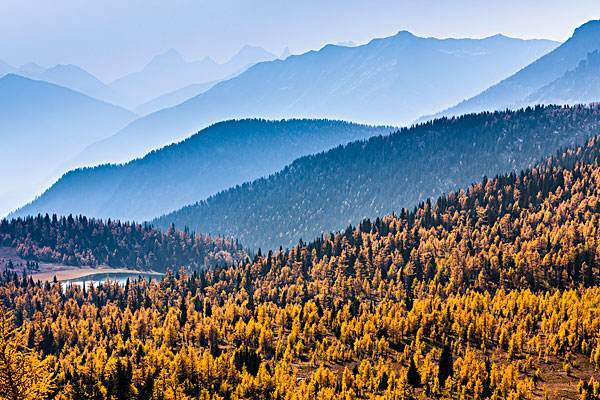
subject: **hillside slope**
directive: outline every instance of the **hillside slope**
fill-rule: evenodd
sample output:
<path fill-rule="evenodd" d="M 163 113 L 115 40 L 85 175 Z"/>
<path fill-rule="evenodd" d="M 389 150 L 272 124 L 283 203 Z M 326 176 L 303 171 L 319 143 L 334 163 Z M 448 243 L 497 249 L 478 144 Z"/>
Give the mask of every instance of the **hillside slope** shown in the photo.
<path fill-rule="evenodd" d="M 274 175 L 224 191 L 203 201 L 157 219 L 156 224 L 165 228 L 173 223 L 180 227 L 187 226 L 196 231 L 232 235 L 250 247 L 275 248 L 292 244 L 301 238 L 308 240 L 361 219 L 398 211 L 403 207 L 411 207 L 424 200 L 467 185 L 483 176 L 522 169 L 564 146 L 580 143 L 600 131 L 600 106 L 592 107 L 540 107 L 512 112 L 501 112 L 462 116 L 454 119 L 442 119 L 401 130 L 387 137 L 377 137 L 339 147 L 322 154 L 301 158 Z"/>
<path fill-rule="evenodd" d="M 185 101 L 206 91 L 220 81 L 205 82 L 207 83 L 192 84 L 182 88 L 164 94 L 138 106 L 133 110 L 139 115 L 144 116 L 163 109 L 173 107 Z"/>
<path fill-rule="evenodd" d="M 482 92 L 476 96 L 462 102 L 455 106 L 435 115 L 434 117 L 449 116 L 455 116 L 475 112 L 501 110 L 508 108 L 517 108 L 531 104 L 527 98 L 545 86 L 560 78 L 566 73 L 576 68 L 581 61 L 586 59 L 588 54 L 600 49 L 600 20 L 589 22 L 577 28 L 571 38 L 557 48 L 506 79 Z"/>
<path fill-rule="evenodd" d="M 566 73 L 558 79 L 538 90 L 527 98 L 527 102 L 533 104 L 585 104 L 600 101 L 600 51 L 595 51 L 588 54 L 587 58 L 581 61 L 575 69 Z"/>
<path fill-rule="evenodd" d="M 139 119 L 111 137 L 88 148 L 74 162 L 75 166 L 127 161 L 155 149 L 183 139 L 211 124 L 222 120 L 245 118 L 319 118 L 338 119 L 373 124 L 386 124 L 398 126 L 411 121 L 424 113 L 437 111 L 475 94 L 526 65 L 555 47 L 555 42 L 534 40 L 530 41 L 509 38 L 499 35 L 484 39 L 451 39 L 419 38 L 405 31 L 391 37 L 373 40 L 364 46 L 350 47 L 328 45 L 320 50 L 255 65 L 236 77 L 219 83 L 205 92 L 177 106 L 156 112 Z"/>
<path fill-rule="evenodd" d="M 75 65 L 69 64 L 59 64 L 49 68 L 45 68 L 31 65 L 26 65 L 15 72 L 17 74 L 30 79 L 43 81 L 55 84 L 84 94 L 90 97 L 112 104 L 120 106 L 127 106 L 129 102 L 125 96 L 111 88 L 87 71 Z"/>
<path fill-rule="evenodd" d="M 234 264 L 168 273 L 162 281 L 132 280 L 122 287 L 109 282 L 89 290 L 33 281 L 10 272 L 0 275 L 0 289 L 6 309 L 0 308 L 5 326 L 19 335 L 14 341 L 35 350 L 46 362 L 43 373 L 55 377 L 57 397 L 72 400 L 84 398 L 145 400 L 150 398 L 289 399 L 545 399 L 596 400 L 600 394 L 598 371 L 600 367 L 600 247 L 600 140 L 596 137 L 580 148 L 565 150 L 521 173 L 497 176 L 425 203 L 409 212 L 359 222 L 356 226 L 292 248 L 244 258 Z M 41 238 L 52 239 L 60 226 L 38 217 L 35 223 L 1 223 L 0 227 L 13 226 L 23 239 L 26 231 L 35 231 Z M 164 252 L 184 244 L 183 251 L 194 247 L 170 230 Z M 93 229 L 80 229 L 78 239 L 97 238 Z M 80 218 L 75 226 L 87 226 Z M 20 329 L 11 329 L 14 319 Z"/>
<path fill-rule="evenodd" d="M 282 121 L 242 120 L 218 123 L 179 143 L 165 147 L 124 165 L 106 165 L 72 171 L 66 174 L 36 200 L 11 215 L 15 216 L 34 215 L 38 213 L 56 213 L 60 215 L 79 214 L 90 216 L 128 220 L 143 220 L 150 219 L 203 199 L 224 189 L 274 173 L 301 156 L 317 153 L 345 143 L 391 132 L 393 128 L 368 126 L 328 120 L 286 120 Z"/>

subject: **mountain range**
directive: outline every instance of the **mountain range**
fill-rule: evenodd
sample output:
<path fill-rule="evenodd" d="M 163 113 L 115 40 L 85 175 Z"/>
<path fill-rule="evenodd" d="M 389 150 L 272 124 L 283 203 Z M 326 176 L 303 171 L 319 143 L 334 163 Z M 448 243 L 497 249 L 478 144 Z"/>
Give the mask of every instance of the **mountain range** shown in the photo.
<path fill-rule="evenodd" d="M 134 112 L 141 116 L 144 116 L 163 109 L 173 107 L 195 96 L 205 92 L 219 82 L 218 80 L 204 83 L 192 84 L 164 94 L 153 99 L 134 108 Z"/>
<path fill-rule="evenodd" d="M 126 110 L 92 98 L 83 94 L 48 82 L 33 80 L 9 73 L 0 79 L 0 158 L 1 162 L 0 181 L 10 183 L 0 187 L 0 215 L 3 215 L 16 205 L 32 198 L 57 177 L 59 165 L 91 143 L 103 138 L 106 133 L 118 129 L 134 119 L 136 115 Z"/>
<path fill-rule="evenodd" d="M 177 209 L 233 186 L 274 173 L 299 157 L 320 152 L 344 143 L 390 133 L 394 129 L 389 127 L 374 127 L 337 121 L 319 120 L 290 120 L 284 121 L 243 120 L 221 122 L 207 128 L 183 141 L 150 153 L 143 158 L 135 160 L 123 165 L 104 165 L 93 168 L 77 169 L 66 174 L 40 197 L 11 215 L 20 216 L 50 213 L 62 215 L 75 214 L 107 218 L 146 220 Z"/>
<path fill-rule="evenodd" d="M 60 64 L 49 68 L 45 68 L 35 64 L 29 63 L 13 71 L 14 73 L 30 79 L 48 82 L 74 90 L 99 100 L 116 105 L 128 104 L 124 96 L 101 81 L 90 73 L 75 65 L 69 64 Z"/>
<path fill-rule="evenodd" d="M 31 79 L 49 82 L 77 91 L 100 100 L 126 108 L 133 109 L 138 113 L 143 115 L 167 107 L 173 106 L 201 93 L 218 81 L 229 78 L 258 62 L 277 59 L 276 56 L 259 47 L 246 45 L 227 62 L 220 64 L 208 57 L 188 63 L 174 48 L 156 56 L 141 70 L 124 76 L 108 84 L 103 82 L 81 67 L 71 64 L 60 64 L 47 68 L 32 62 L 27 63 L 17 68 L 0 60 L 0 77 L 9 73 L 17 74 Z"/>
<path fill-rule="evenodd" d="M 288 57 L 284 60 L 258 63 L 234 78 L 218 83 L 205 92 L 176 106 L 159 111 L 139 119 L 109 138 L 91 146 L 73 161 L 72 166 L 100 164 L 108 162 L 124 162 L 143 155 L 151 150 L 183 139 L 212 123 L 233 118 L 319 118 L 342 119 L 378 124 L 404 124 L 426 113 L 440 110 L 474 94 L 495 83 L 556 47 L 558 43 L 542 40 L 520 40 L 498 35 L 484 39 L 449 39 L 421 38 L 404 31 L 392 37 L 373 40 L 365 45 L 353 47 L 328 45 L 320 50 Z"/>
<path fill-rule="evenodd" d="M 434 198 L 444 192 L 458 189 L 487 176 L 521 170 L 565 146 L 581 143 L 600 130 L 600 106 L 576 107 L 539 106 L 522 110 L 467 115 L 450 119 L 444 118 L 400 130 L 393 134 L 351 143 L 320 154 L 300 158 L 276 174 L 226 190 L 208 199 L 156 219 L 153 223 L 164 229 L 173 224 L 200 232 L 231 235 L 250 248 L 272 249 L 294 245 L 299 239 L 312 240 L 323 233 L 341 229 L 364 218 L 372 218 L 412 207 L 430 197 Z"/>
<path fill-rule="evenodd" d="M 433 116 L 435 117 L 460 115 L 467 113 L 489 110 L 500 110 L 508 108 L 516 108 L 534 104 L 538 102 L 551 102 L 560 101 L 577 102 L 590 99 L 577 96 L 569 98 L 563 98 L 561 93 L 552 93 L 553 89 L 559 91 L 564 89 L 565 82 L 573 78 L 572 71 L 577 69 L 581 62 L 587 58 L 588 54 L 600 50 L 600 20 L 587 22 L 575 30 L 571 38 L 560 46 L 521 70 L 479 94 Z M 552 83 L 558 80 L 563 82 L 556 85 Z M 594 100 L 600 100 L 597 96 Z M 578 70 L 577 74 L 583 72 Z"/>
<path fill-rule="evenodd" d="M 600 101 L 600 52 L 597 50 L 588 54 L 586 59 L 582 60 L 574 70 L 566 72 L 563 76 L 538 90 L 528 97 L 526 101 L 530 104 L 574 104 L 581 103 L 585 104 Z"/>
<path fill-rule="evenodd" d="M 127 95 L 134 108 L 165 94 L 195 84 L 199 84 L 223 79 L 240 72 L 257 62 L 273 60 L 278 57 L 259 47 L 246 45 L 227 62 L 220 64 L 209 57 L 205 57 L 199 60 L 190 62 L 184 59 L 182 55 L 173 48 L 163 53 L 154 57 L 144 68 L 137 72 L 129 74 L 110 83 L 110 87 L 119 92 Z"/>

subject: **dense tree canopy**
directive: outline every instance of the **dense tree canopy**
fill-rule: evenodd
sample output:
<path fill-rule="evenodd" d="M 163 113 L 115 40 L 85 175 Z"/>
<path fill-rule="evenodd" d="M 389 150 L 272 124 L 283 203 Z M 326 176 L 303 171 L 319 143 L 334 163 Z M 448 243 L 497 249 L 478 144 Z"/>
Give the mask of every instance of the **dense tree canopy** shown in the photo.
<path fill-rule="evenodd" d="M 600 139 L 594 138 L 583 147 L 563 151 L 524 172 L 499 176 L 421 204 L 413 210 L 362 223 L 306 244 L 302 242 L 289 249 L 256 254 L 231 265 L 219 265 L 197 272 L 169 272 L 162 281 L 132 281 L 123 286 L 108 282 L 96 288 L 63 287 L 59 284 L 41 283 L 6 272 L 2 277 L 0 301 L 15 314 L 15 322 L 27 335 L 28 346 L 37 349 L 56 374 L 54 399 L 337 399 L 492 398 L 497 399 L 548 398 L 597 399 L 600 394 L 600 307 Z"/>
<path fill-rule="evenodd" d="M 157 220 L 157 225 L 166 229 L 172 223 L 181 228 L 188 226 L 200 232 L 230 235 L 240 240 L 245 246 L 277 249 L 280 245 L 291 246 L 300 239 L 311 240 L 325 232 L 341 229 L 364 218 L 374 218 L 406 208 L 449 191 L 459 189 L 478 181 L 483 177 L 525 169 L 563 147 L 582 143 L 600 130 L 600 106 L 572 107 L 542 106 L 520 110 L 469 115 L 448 119 L 444 118 L 401 130 L 389 136 L 377 137 L 339 147 L 323 154 L 301 158 L 275 175 L 227 190 L 195 205 L 191 205 Z"/>
<path fill-rule="evenodd" d="M 61 215 L 78 214 L 95 217 L 142 221 L 153 218 L 207 197 L 227 188 L 276 172 L 301 156 L 317 153 L 345 143 L 392 132 L 392 127 L 374 127 L 340 121 L 303 119 L 272 121 L 257 119 L 246 119 L 220 122 L 202 130 L 183 141 L 152 151 L 143 157 L 120 165 L 105 164 L 91 168 L 80 168 L 67 173 L 45 192 L 31 203 L 14 212 L 10 216 L 24 216 L 48 213 Z"/>
<path fill-rule="evenodd" d="M 28 260 L 32 260 L 61 263 L 69 265 L 108 265 L 114 267 L 123 267 L 147 270 L 163 271 L 168 268 L 175 269 L 184 266 L 196 269 L 202 267 L 215 264 L 230 264 L 245 254 L 238 243 L 228 238 L 219 237 L 213 238 L 209 236 L 191 233 L 187 231 L 177 231 L 172 228 L 163 233 L 147 224 L 124 223 L 119 221 L 93 219 L 82 216 L 56 217 L 47 214 L 43 216 L 20 218 L 10 220 L 4 219 L 0 221 L 0 246 L 15 247 L 19 255 Z"/>

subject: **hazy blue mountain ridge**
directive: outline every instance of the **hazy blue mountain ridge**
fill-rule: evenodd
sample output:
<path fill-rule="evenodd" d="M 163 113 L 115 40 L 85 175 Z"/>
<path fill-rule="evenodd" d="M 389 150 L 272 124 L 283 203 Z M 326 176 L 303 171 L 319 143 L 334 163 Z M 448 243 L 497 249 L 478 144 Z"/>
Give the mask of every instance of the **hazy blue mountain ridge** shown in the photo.
<path fill-rule="evenodd" d="M 133 108 L 137 107 L 165 94 L 196 84 L 200 84 L 225 79 L 233 74 L 238 73 L 257 62 L 276 59 L 276 56 L 259 47 L 245 46 L 226 63 L 218 63 L 208 56 L 196 61 L 186 61 L 181 54 L 174 49 L 170 49 L 164 53 L 157 55 L 141 70 L 124 76 L 110 83 L 111 88 L 127 95 L 131 100 Z"/>
<path fill-rule="evenodd" d="M 152 218 L 200 200 L 227 188 L 273 173 L 299 157 L 323 151 L 343 143 L 389 133 L 394 129 L 389 127 L 373 127 L 337 121 L 319 120 L 288 120 L 284 121 L 242 120 L 221 122 L 211 126 L 183 141 L 152 152 L 144 157 L 122 165 L 105 165 L 93 168 L 77 169 L 66 174 L 40 197 L 16 212 L 13 216 L 43 213 L 80 214 L 96 217 L 143 220 Z"/>
<path fill-rule="evenodd" d="M 531 104 L 565 104 L 588 103 L 596 102 L 600 101 L 600 51 L 595 51 L 588 54 L 586 59 L 581 61 L 578 66 L 574 70 L 566 72 L 563 76 L 538 90 L 527 98 L 527 102 Z"/>
<path fill-rule="evenodd" d="M 508 108 L 517 108 L 531 104 L 531 100 L 535 100 L 535 93 L 578 66 L 580 62 L 586 58 L 588 54 L 600 49 L 600 21 L 590 21 L 575 30 L 571 38 L 555 49 L 511 76 L 491 87 L 481 93 L 431 117 L 424 117 L 420 120 L 443 116 L 454 116 L 472 112 L 500 110 Z"/>
<path fill-rule="evenodd" d="M 294 245 L 300 239 L 311 240 L 326 232 L 338 230 L 367 218 L 373 218 L 413 207 L 429 198 L 435 198 L 445 192 L 459 189 L 488 176 L 521 170 L 552 154 L 562 147 L 582 143 L 600 130 L 600 106 L 563 108 L 552 106 L 513 111 L 468 115 L 450 119 L 445 118 L 403 129 L 390 135 L 351 143 L 320 154 L 303 157 L 273 175 L 231 188 L 207 199 L 157 219 L 153 223 L 165 228 L 173 223 L 180 228 L 187 227 L 198 232 L 232 235 L 251 248 L 273 249 Z"/>
<path fill-rule="evenodd" d="M 59 64 L 49 68 L 40 67 L 34 64 L 27 64 L 15 72 L 20 75 L 31 79 L 44 81 L 68 88 L 82 93 L 88 96 L 116 105 L 123 106 L 129 103 L 128 99 L 125 96 L 111 88 L 94 76 L 80 67 L 70 64 Z"/>
<path fill-rule="evenodd" d="M 406 123 L 426 112 L 442 109 L 482 90 L 554 48 L 558 44 L 549 41 L 512 39 L 499 35 L 484 39 L 449 39 L 421 38 L 404 31 L 392 37 L 374 40 L 362 46 L 350 47 L 328 45 L 320 50 L 288 57 L 284 60 L 258 63 L 234 78 L 218 83 L 205 92 L 179 105 L 153 113 L 137 120 L 111 137 L 88 148 L 72 162 L 74 166 L 126 161 L 141 156 L 151 150 L 180 140 L 215 122 L 228 119 L 251 118 L 281 119 L 286 118 L 321 118 L 349 120 L 367 123 L 396 125 Z"/>
<path fill-rule="evenodd" d="M 124 109 L 95 99 L 70 89 L 42 81 L 33 80 L 14 74 L 8 74 L 0 79 L 0 139 L 2 143 L 0 147 L 0 182 L 11 182 L 0 189 L 0 216 L 37 195 L 64 171 L 57 171 L 59 165 L 91 143 L 103 138 L 107 133 L 119 129 L 135 118 L 136 115 Z"/>

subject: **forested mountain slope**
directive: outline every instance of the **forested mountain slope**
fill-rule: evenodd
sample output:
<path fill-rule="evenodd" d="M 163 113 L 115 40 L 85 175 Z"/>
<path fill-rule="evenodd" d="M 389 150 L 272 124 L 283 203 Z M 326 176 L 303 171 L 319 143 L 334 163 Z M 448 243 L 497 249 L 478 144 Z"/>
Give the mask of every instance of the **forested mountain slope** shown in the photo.
<path fill-rule="evenodd" d="M 62 399 L 94 398 L 104 400 L 121 395 L 129 399 L 324 399 L 528 399 L 556 398 L 597 399 L 600 393 L 597 371 L 600 366 L 600 231 L 600 140 L 596 137 L 580 148 L 563 151 L 528 170 L 481 181 L 468 188 L 376 220 L 364 220 L 354 227 L 287 250 L 258 254 L 235 265 L 212 268 L 202 272 L 169 274 L 160 282 L 134 281 L 122 288 L 112 283 L 83 291 L 78 286 L 62 291 L 60 284 L 41 284 L 6 273 L 1 279 L 0 298 L 21 329 L 7 340 L 36 350 L 46 363 L 40 375 L 56 374 L 56 390 Z"/>
<path fill-rule="evenodd" d="M 317 153 L 348 142 L 390 133 L 393 129 L 389 127 L 373 127 L 337 121 L 321 120 L 286 120 L 280 121 L 242 120 L 218 123 L 179 143 L 154 151 L 142 158 L 123 165 L 105 165 L 93 168 L 77 169 L 66 174 L 36 200 L 11 215 L 16 216 L 56 213 L 60 215 L 79 214 L 90 216 L 128 220 L 143 220 L 150 219 L 203 199 L 227 188 L 274 173 L 301 156 Z"/>
<path fill-rule="evenodd" d="M 274 175 L 224 191 L 203 201 L 157 219 L 155 223 L 164 228 L 173 223 L 180 227 L 188 226 L 196 231 L 232 235 L 249 247 L 276 248 L 292 244 L 301 238 L 309 240 L 325 232 L 338 229 L 367 217 L 374 217 L 412 206 L 430 197 L 465 186 L 478 180 L 483 176 L 522 169 L 564 146 L 580 143 L 600 131 L 600 106 L 565 107 L 549 106 L 513 111 L 477 114 L 448 119 L 444 118 L 401 130 L 391 135 L 353 143 L 339 147 L 322 154 L 301 158 Z"/>
<path fill-rule="evenodd" d="M 218 83 L 207 91 L 176 106 L 153 113 L 137 120 L 111 137 L 86 149 L 75 161 L 77 165 L 90 165 L 111 162 L 125 162 L 155 149 L 183 139 L 211 124 L 227 119 L 256 118 L 278 119 L 287 118 L 318 118 L 339 119 L 372 124 L 389 124 L 397 126 L 407 123 L 424 114 L 438 111 L 476 94 L 526 65 L 556 47 L 557 43 L 543 40 L 520 40 L 499 35 L 483 39 L 451 39 L 421 38 L 404 31 L 392 37 L 376 39 L 362 46 L 350 47 L 328 45 L 318 50 L 276 61 L 258 63 L 234 78 Z"/>
<path fill-rule="evenodd" d="M 197 269 L 217 264 L 230 264 L 246 256 L 238 242 L 227 238 L 196 234 L 185 231 L 176 231 L 172 229 L 164 233 L 145 224 L 127 223 L 109 219 L 105 221 L 82 216 L 52 217 L 46 214 L 33 217 L 0 220 L 0 245 L 15 248 L 19 256 L 25 259 L 46 262 L 60 263 L 76 266 L 93 266 L 104 265 L 141 270 L 163 271 L 183 267 Z"/>

